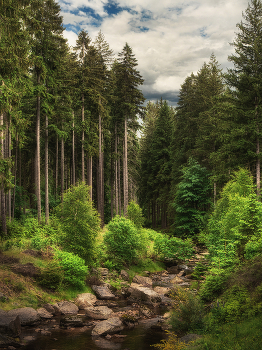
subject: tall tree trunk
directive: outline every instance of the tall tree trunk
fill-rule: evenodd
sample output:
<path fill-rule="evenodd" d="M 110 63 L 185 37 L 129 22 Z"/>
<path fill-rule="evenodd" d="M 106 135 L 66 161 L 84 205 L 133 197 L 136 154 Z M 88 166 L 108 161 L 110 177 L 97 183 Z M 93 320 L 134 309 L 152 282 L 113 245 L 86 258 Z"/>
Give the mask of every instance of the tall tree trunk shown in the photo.
<path fill-rule="evenodd" d="M 18 154 L 18 136 L 16 133 L 16 140 L 15 157 L 15 161 L 14 176 L 14 180 L 13 197 L 12 213 L 12 217 L 14 220 L 15 212 L 15 205 L 16 195 L 15 197 L 16 192 L 16 188 L 17 174 L 17 170 Z"/>
<path fill-rule="evenodd" d="M 49 223 L 49 173 L 48 169 L 49 161 L 48 137 L 49 139 L 48 131 L 48 117 L 46 114 L 45 121 L 45 222 L 47 226 Z"/>
<path fill-rule="evenodd" d="M 93 164 L 92 156 L 88 156 L 87 158 L 87 162 L 88 166 L 87 165 L 88 170 L 87 177 L 87 183 L 90 188 L 90 198 L 92 202 L 93 193 L 92 188 L 92 183 L 93 171 L 92 162 Z"/>
<path fill-rule="evenodd" d="M 36 183 L 36 189 L 37 207 L 37 211 L 38 221 L 40 224 L 41 220 L 41 199 L 40 178 L 40 97 L 38 94 L 37 98 L 36 123 L 36 152 L 35 163 Z M 40 84 L 40 73 L 38 73 L 37 76 L 37 81 L 38 87 Z"/>
<path fill-rule="evenodd" d="M 10 117 L 8 125 L 8 140 L 7 155 L 10 160 L 11 158 L 11 117 Z M 8 212 L 9 222 L 11 222 L 12 216 L 11 203 L 12 205 L 12 198 L 11 189 L 9 189 L 8 194 Z M 11 172 L 11 169 L 8 170 Z"/>
<path fill-rule="evenodd" d="M 6 217 L 5 198 L 5 194 L 3 184 L 1 184 L 0 192 L 1 196 L 1 225 L 2 231 L 5 235 L 7 232 L 6 221 Z M 3 160 L 4 158 L 4 130 L 3 132 L 4 117 L 3 113 L 1 114 L 0 115 L 0 124 L 1 132 L 0 136 L 1 150 L 1 156 Z"/>
<path fill-rule="evenodd" d="M 22 169 L 21 150 L 19 137 L 18 136 L 19 152 L 19 193 L 20 199 L 19 203 L 20 203 L 19 207 L 19 211 L 20 213 L 22 212 L 21 199 L 24 194 L 23 192 L 22 194 Z M 25 203 L 24 199 L 23 202 Z M 24 205 L 25 207 L 25 204 Z"/>
<path fill-rule="evenodd" d="M 127 154 L 127 117 L 125 117 L 124 126 L 124 133 L 123 152 L 123 194 L 124 196 L 123 211 L 125 217 L 127 213 L 128 199 L 128 173 Z"/>
<path fill-rule="evenodd" d="M 119 178 L 118 171 L 118 141 L 117 130 L 117 126 L 115 123 L 115 158 L 114 163 L 115 161 L 115 207 L 116 215 L 120 214 L 119 213 L 119 199 L 118 182 L 118 176 Z"/>
<path fill-rule="evenodd" d="M 61 202 L 63 202 L 64 188 L 64 139 L 62 136 L 61 143 Z"/>
<path fill-rule="evenodd" d="M 100 215 L 101 223 L 102 228 L 104 225 L 104 208 L 103 189 L 103 163 L 102 144 L 102 124 L 101 115 L 99 112 L 99 150 L 98 169 L 98 181 L 97 185 L 98 199 L 98 211 Z"/>
<path fill-rule="evenodd" d="M 122 198 L 121 185 L 120 168 L 120 157 L 117 161 L 118 177 L 118 199 L 119 213 L 120 217 L 122 214 Z"/>
<path fill-rule="evenodd" d="M 57 200 L 58 197 L 58 173 L 59 157 L 59 148 L 58 135 L 56 135 L 56 161 L 55 170 L 56 168 L 55 173 L 56 173 L 55 180 L 55 196 Z"/>
<path fill-rule="evenodd" d="M 216 202 L 217 190 L 217 184 L 218 183 L 214 182 L 214 208 L 216 206 Z"/>
<path fill-rule="evenodd" d="M 75 171 L 75 140 L 74 123 L 74 111 L 73 113 L 73 117 L 72 130 L 73 128 L 72 133 L 72 184 L 74 185 L 76 184 Z"/>
<path fill-rule="evenodd" d="M 84 143 L 85 136 L 84 131 L 84 119 L 85 121 L 84 114 L 84 94 L 82 94 L 82 108 L 81 112 L 82 124 L 83 131 L 82 129 L 82 146 L 81 150 L 82 160 L 82 182 L 85 182 L 85 160 Z"/>

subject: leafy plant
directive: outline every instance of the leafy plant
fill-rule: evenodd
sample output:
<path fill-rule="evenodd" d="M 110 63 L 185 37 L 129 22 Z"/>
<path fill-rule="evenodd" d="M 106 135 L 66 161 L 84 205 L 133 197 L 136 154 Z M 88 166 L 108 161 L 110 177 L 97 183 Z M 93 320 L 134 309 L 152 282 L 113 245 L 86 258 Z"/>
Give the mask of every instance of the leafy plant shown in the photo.
<path fill-rule="evenodd" d="M 88 268 L 85 264 L 85 260 L 72 253 L 63 251 L 56 250 L 54 258 L 55 260 L 63 271 L 63 284 L 68 285 L 77 289 L 83 289 L 85 286 L 85 281 L 88 269 Z"/>
<path fill-rule="evenodd" d="M 90 201 L 89 187 L 82 183 L 68 189 L 64 196 L 63 203 L 59 204 L 55 209 L 55 215 L 60 223 L 63 234 L 60 238 L 60 243 L 64 249 L 77 255 L 82 258 L 88 263 L 92 263 L 94 255 L 96 237 L 100 229 L 100 220 L 97 212 L 93 207 L 91 199 Z"/>
<path fill-rule="evenodd" d="M 154 250 L 157 255 L 161 258 L 168 258 L 180 260 L 184 260 L 190 258 L 194 253 L 193 244 L 192 240 L 188 238 L 188 239 L 183 240 L 179 238 L 175 237 L 171 237 L 171 238 L 166 235 L 159 234 L 155 239 L 154 244 Z"/>
<path fill-rule="evenodd" d="M 133 262 L 137 260 L 139 256 L 145 249 L 141 236 L 132 221 L 123 217 L 116 216 L 107 226 L 108 230 L 104 236 L 104 242 L 106 245 L 109 254 L 117 260 L 129 265 Z"/>
<path fill-rule="evenodd" d="M 206 277 L 206 279 L 202 285 L 199 291 L 199 295 L 202 300 L 205 301 L 211 301 L 218 297 L 221 294 L 225 287 L 228 276 L 228 273 L 224 270 L 212 269 Z"/>
<path fill-rule="evenodd" d="M 143 225 L 145 220 L 142 213 L 142 209 L 140 207 L 135 201 L 130 201 L 127 208 L 127 218 L 131 220 L 139 230 Z"/>

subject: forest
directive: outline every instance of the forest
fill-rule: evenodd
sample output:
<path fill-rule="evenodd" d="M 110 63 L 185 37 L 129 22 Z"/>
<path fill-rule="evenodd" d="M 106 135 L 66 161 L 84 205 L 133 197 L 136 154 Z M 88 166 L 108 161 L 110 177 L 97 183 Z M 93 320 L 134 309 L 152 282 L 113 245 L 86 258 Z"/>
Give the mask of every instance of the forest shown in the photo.
<path fill-rule="evenodd" d="M 144 81 L 138 69 L 138 62 L 128 42 L 115 58 L 102 32 L 92 39 L 86 30 L 79 31 L 76 47 L 70 47 L 63 35 L 64 27 L 59 5 L 55 0 L 5 0 L 0 2 L 0 164 L 1 250 L 33 248 L 39 250 L 54 249 L 54 263 L 46 266 L 40 281 L 46 287 L 57 290 L 63 285 L 82 289 L 88 267 L 99 266 L 117 270 L 146 260 L 150 265 L 154 259 L 174 258 L 181 261 L 193 255 L 195 245 L 209 251 L 209 270 L 200 265 L 196 268 L 195 277 L 205 275 L 205 280 L 199 287 L 200 303 L 211 303 L 225 294 L 226 303 L 223 310 L 217 306 L 201 324 L 207 330 L 218 327 L 220 323 L 261 316 L 262 300 L 262 273 L 262 214 L 260 174 L 261 162 L 262 98 L 262 1 L 251 0 L 240 23 L 232 45 L 232 53 L 228 58 L 231 68 L 223 72 L 213 52 L 197 73 L 188 76 L 180 87 L 178 106 L 172 107 L 159 96 L 158 102 L 146 101 L 141 89 Z M 252 270 L 256 266 L 256 278 L 244 281 L 242 286 L 230 284 L 236 275 L 244 276 L 243 268 Z M 55 274 L 57 264 L 63 269 L 74 269 L 75 279 L 66 274 L 61 277 Z M 199 310 L 190 298 L 192 315 Z M 189 320 L 192 329 L 200 324 Z M 172 323 L 183 316 L 174 314 Z"/>

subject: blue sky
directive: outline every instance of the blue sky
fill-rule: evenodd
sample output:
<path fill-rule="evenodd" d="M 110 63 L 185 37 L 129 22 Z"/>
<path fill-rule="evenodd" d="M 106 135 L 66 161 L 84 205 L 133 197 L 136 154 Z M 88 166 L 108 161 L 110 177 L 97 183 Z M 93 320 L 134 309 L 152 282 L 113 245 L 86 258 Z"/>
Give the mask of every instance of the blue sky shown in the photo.
<path fill-rule="evenodd" d="M 144 79 L 144 84 L 141 88 L 145 96 L 149 100 L 166 99 L 170 105 L 176 105 L 180 87 L 187 76 L 198 71 L 202 66 L 204 62 L 208 62 L 213 52 L 223 69 L 231 65 L 226 59 L 233 51 L 233 47 L 229 44 L 234 40 L 237 29 L 236 24 L 242 20 L 242 13 L 247 8 L 248 0 L 124 0 L 58 0 L 64 17 L 65 35 L 70 45 L 74 46 L 77 34 L 81 29 L 85 29 L 94 41 L 100 29 L 116 55 L 122 50 L 126 42 L 131 46 L 138 61 L 138 69 Z"/>

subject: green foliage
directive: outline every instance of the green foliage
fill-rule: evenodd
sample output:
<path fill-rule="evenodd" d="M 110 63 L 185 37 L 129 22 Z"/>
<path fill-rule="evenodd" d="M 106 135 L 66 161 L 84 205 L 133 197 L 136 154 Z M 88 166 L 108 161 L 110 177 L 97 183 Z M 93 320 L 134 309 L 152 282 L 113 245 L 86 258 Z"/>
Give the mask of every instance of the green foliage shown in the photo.
<path fill-rule="evenodd" d="M 211 301 L 218 297 L 223 291 L 225 289 L 227 280 L 228 278 L 228 273 L 223 270 L 213 269 L 212 269 L 206 277 L 205 281 L 201 286 L 199 293 L 200 298 L 204 301 Z"/>
<path fill-rule="evenodd" d="M 75 254 L 63 251 L 56 250 L 54 258 L 55 260 L 63 271 L 63 284 L 78 289 L 82 290 L 85 286 L 85 281 L 88 269 L 86 265 L 84 260 Z"/>
<path fill-rule="evenodd" d="M 203 228 L 205 219 L 206 212 L 210 205 L 210 186 L 208 172 L 206 168 L 200 166 L 198 162 L 192 158 L 189 158 L 187 165 L 182 170 L 182 180 L 178 185 L 174 205 L 176 211 L 175 224 L 175 233 L 181 236 L 193 236 L 199 232 Z"/>
<path fill-rule="evenodd" d="M 104 242 L 110 255 L 111 255 L 118 261 L 129 265 L 136 261 L 139 257 L 141 253 L 145 251 L 145 247 L 141 238 L 141 236 L 132 221 L 123 217 L 116 216 L 107 226 L 108 230 L 104 236 Z"/>
<path fill-rule="evenodd" d="M 204 312 L 204 308 L 201 302 L 197 296 L 191 292 L 186 290 L 182 288 L 177 288 L 173 293 L 172 299 L 173 298 L 175 302 L 174 308 L 171 313 L 170 322 L 173 331 L 177 332 L 179 334 L 183 334 L 189 331 L 195 331 L 199 330 L 203 328 Z"/>
<path fill-rule="evenodd" d="M 262 237 L 253 236 L 250 240 L 249 240 L 245 246 L 245 258 L 247 259 L 251 259 L 255 257 L 256 256 L 260 256 L 262 253 Z"/>
<path fill-rule="evenodd" d="M 44 265 L 46 266 L 41 269 L 41 273 L 39 277 L 38 278 L 38 282 L 42 287 L 54 290 L 58 290 L 62 287 L 62 283 L 64 279 L 64 272 L 61 266 L 58 261 L 52 260 L 48 262 Z"/>
<path fill-rule="evenodd" d="M 260 240 L 262 229 L 262 204 L 257 199 L 254 189 L 253 180 L 247 170 L 242 169 L 235 173 L 232 179 L 225 186 L 222 192 L 221 197 L 217 204 L 213 214 L 210 218 L 207 225 L 208 237 L 207 244 L 213 264 L 218 267 L 226 267 L 237 263 L 238 259 L 244 257 L 245 248 L 247 256 L 251 257 L 259 251 L 259 243 L 254 243 L 254 239 Z"/>
<path fill-rule="evenodd" d="M 188 238 L 184 240 L 176 237 L 170 237 L 166 235 L 159 234 L 155 239 L 154 244 L 154 248 L 155 254 L 159 256 L 161 259 L 168 258 L 180 260 L 184 260 L 190 258 L 194 253 L 193 244 L 192 240 Z"/>
<path fill-rule="evenodd" d="M 100 220 L 97 212 L 93 207 L 89 193 L 89 187 L 82 183 L 72 187 L 64 194 L 64 201 L 55 208 L 55 215 L 60 223 L 63 234 L 61 238 L 61 244 L 64 249 L 78 255 L 87 262 L 91 263 L 94 256 L 95 240 L 100 229 Z"/>
<path fill-rule="evenodd" d="M 127 218 L 131 220 L 139 230 L 143 225 L 145 220 L 142 213 L 142 209 L 140 207 L 135 201 L 130 201 L 127 208 Z"/>
<path fill-rule="evenodd" d="M 192 276 L 192 279 L 196 279 L 197 280 L 202 279 L 202 276 L 207 272 L 208 268 L 209 267 L 201 262 L 200 262 L 198 263 L 197 263 L 191 276 Z"/>

